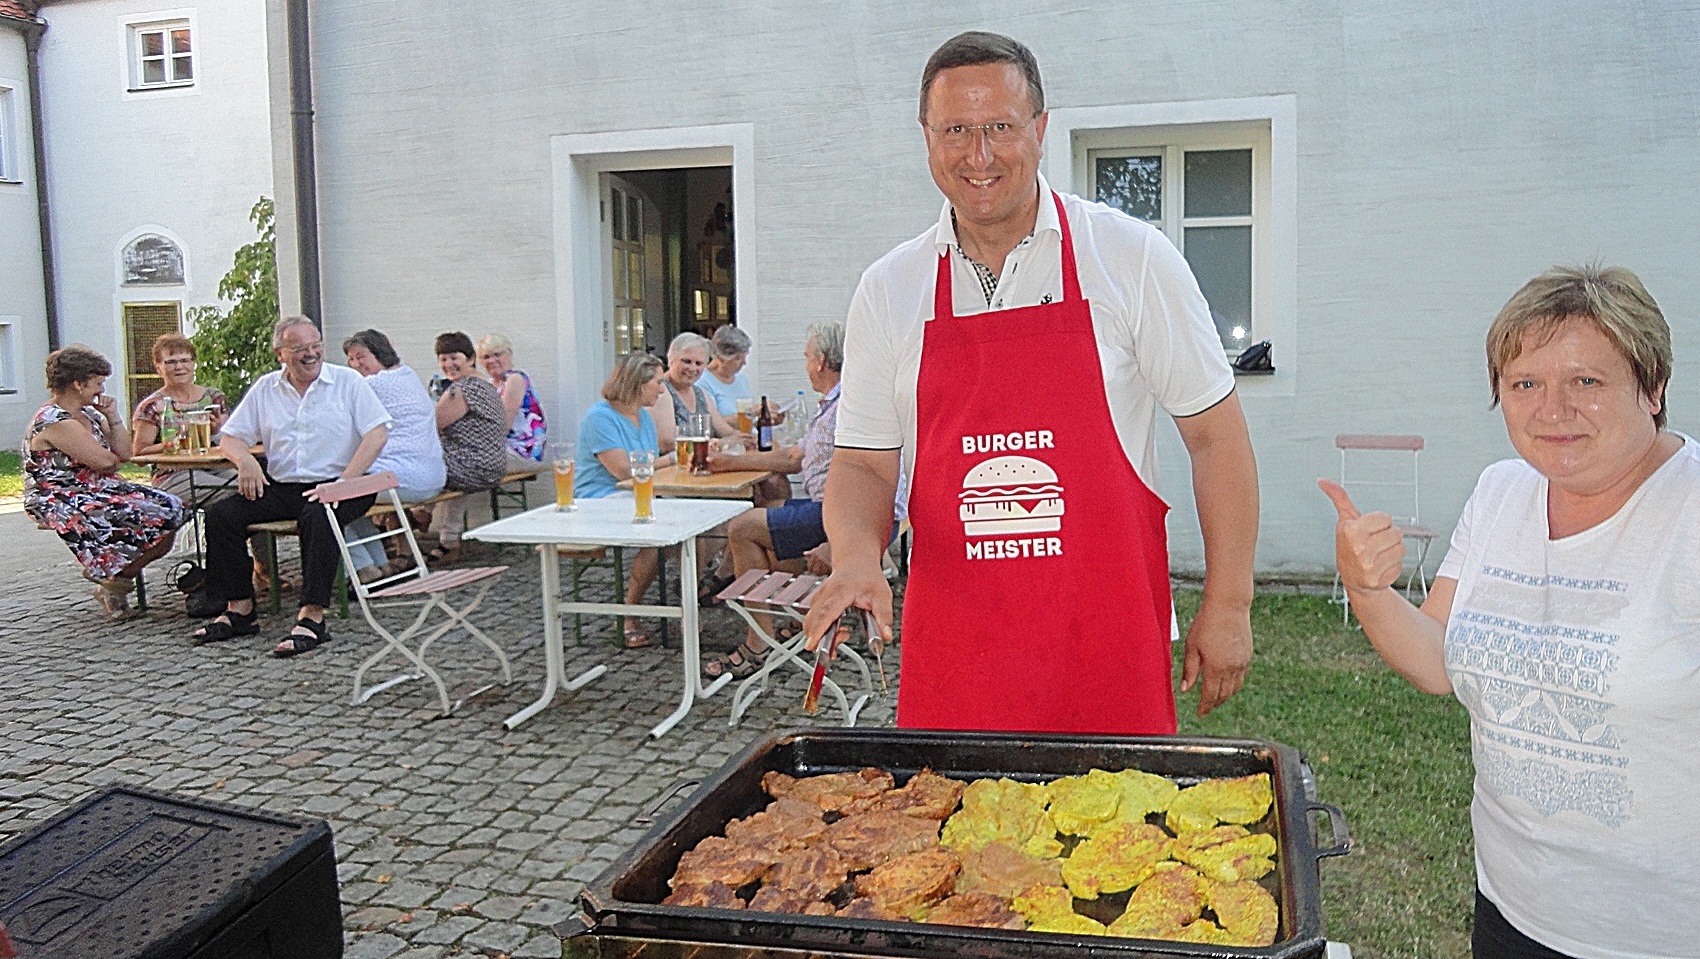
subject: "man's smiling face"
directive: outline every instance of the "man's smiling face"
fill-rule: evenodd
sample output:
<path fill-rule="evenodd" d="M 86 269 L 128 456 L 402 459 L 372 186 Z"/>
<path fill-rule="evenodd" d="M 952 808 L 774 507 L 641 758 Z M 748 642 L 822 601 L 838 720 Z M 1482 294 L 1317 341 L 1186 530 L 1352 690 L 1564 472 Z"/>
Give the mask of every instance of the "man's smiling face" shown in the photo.
<path fill-rule="evenodd" d="M 1021 69 L 1012 62 L 950 68 L 937 73 L 928 94 L 927 118 L 924 125 L 930 169 L 936 184 L 950 201 L 960 226 L 997 228 L 1025 215 L 1036 201 L 1037 172 L 1048 114 L 1034 115 L 1032 98 Z M 952 127 L 983 127 L 993 124 L 1007 124 L 1015 133 L 996 142 L 984 129 L 970 131 L 964 142 L 961 133 L 949 135 Z"/>

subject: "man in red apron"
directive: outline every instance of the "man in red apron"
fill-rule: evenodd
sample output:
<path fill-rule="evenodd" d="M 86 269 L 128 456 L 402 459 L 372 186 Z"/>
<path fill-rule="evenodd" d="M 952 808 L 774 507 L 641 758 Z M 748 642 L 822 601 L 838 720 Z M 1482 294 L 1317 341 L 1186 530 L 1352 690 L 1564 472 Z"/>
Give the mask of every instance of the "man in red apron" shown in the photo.
<path fill-rule="evenodd" d="M 1207 568 L 1203 606 L 1189 632 L 1181 688 L 1200 686 L 1200 715 L 1232 696 L 1245 678 L 1252 650 L 1249 617 L 1258 508 L 1255 462 L 1230 370 L 1205 302 L 1183 258 L 1157 229 L 1102 206 L 1051 191 L 1037 171 L 1047 118 L 1037 64 L 1027 48 L 1004 36 L 967 32 L 936 50 L 923 75 L 920 112 L 933 178 L 947 199 L 937 226 L 892 251 L 866 271 L 849 311 L 837 450 L 826 485 L 824 521 L 834 552 L 834 573 L 813 601 L 806 632 L 817 639 L 852 605 L 872 610 L 889 637 L 892 598 L 880 567 L 900 464 L 913 468 L 909 508 L 915 541 L 905 601 L 898 724 L 904 727 L 1098 733 L 1173 733 L 1176 722 L 1170 668 L 1171 607 L 1163 501 L 1153 492 L 1155 409 L 1173 416 L 1190 455 Z"/>

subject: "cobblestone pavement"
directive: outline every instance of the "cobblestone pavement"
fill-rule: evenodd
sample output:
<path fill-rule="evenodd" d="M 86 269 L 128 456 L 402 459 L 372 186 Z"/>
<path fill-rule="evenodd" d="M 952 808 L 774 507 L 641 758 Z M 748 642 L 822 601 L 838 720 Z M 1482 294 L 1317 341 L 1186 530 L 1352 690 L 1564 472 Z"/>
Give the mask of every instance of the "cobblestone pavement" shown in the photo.
<path fill-rule="evenodd" d="M 576 694 L 566 694 L 516 732 L 503 731 L 501 720 L 537 696 L 543 664 L 537 559 L 524 548 L 469 543 L 465 563 L 499 561 L 514 566 L 474 618 L 510 654 L 516 682 L 471 698 L 452 718 L 438 718 L 426 683 L 404 683 L 357 707 L 347 702 L 353 668 L 379 642 L 354 609 L 350 621 L 331 620 L 336 641 L 294 661 L 268 655 L 293 613 L 265 618 L 263 634 L 197 649 L 185 638 L 193 626 L 158 570 L 150 576 L 156 606 L 145 617 L 116 625 L 105 622 L 66 552 L 53 565 L 7 573 L 0 603 L 0 842 L 108 784 L 123 782 L 329 820 L 335 831 L 348 959 L 428 959 L 457 955 L 558 957 L 561 944 L 547 926 L 573 913 L 580 887 L 644 832 L 631 822 L 678 782 L 710 773 L 743 746 L 772 729 L 805 724 L 800 705 L 805 679 L 793 669 L 730 731 L 727 690 L 704 702 L 659 742 L 646 731 L 676 706 L 681 678 L 677 649 L 623 650 L 614 643 L 613 620 L 600 620 L 568 654 L 569 675 L 602 661 L 610 672 Z M 433 648 L 452 693 L 482 685 L 494 659 L 476 642 L 451 637 Z M 705 645 L 728 649 L 742 631 L 732 614 L 720 608 L 705 614 Z M 890 725 L 895 695 L 864 710 L 861 725 Z M 608 573 L 600 572 L 588 595 L 608 595 Z M 819 721 L 833 721 L 824 702 Z"/>

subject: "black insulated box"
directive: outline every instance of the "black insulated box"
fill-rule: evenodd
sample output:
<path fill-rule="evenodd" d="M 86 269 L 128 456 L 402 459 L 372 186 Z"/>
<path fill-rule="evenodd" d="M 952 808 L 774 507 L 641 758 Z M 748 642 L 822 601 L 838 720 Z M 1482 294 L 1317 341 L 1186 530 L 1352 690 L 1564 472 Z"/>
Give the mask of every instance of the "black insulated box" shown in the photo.
<path fill-rule="evenodd" d="M 21 957 L 39 959 L 333 959 L 343 954 L 340 907 L 331 829 L 327 823 L 129 786 L 109 787 L 0 847 L 0 921 L 8 928 Z"/>

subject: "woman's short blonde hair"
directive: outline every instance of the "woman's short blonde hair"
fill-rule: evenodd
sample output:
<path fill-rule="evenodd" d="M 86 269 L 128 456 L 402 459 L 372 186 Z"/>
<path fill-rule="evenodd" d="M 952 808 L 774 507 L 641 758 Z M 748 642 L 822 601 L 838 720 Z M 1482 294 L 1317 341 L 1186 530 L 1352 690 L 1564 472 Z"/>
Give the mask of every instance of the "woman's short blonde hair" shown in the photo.
<path fill-rule="evenodd" d="M 647 353 L 629 353 L 620 357 L 602 387 L 601 394 L 609 403 L 631 403 L 640 401 L 642 388 L 665 366 L 660 359 Z"/>
<path fill-rule="evenodd" d="M 1526 348 L 1544 346 L 1568 319 L 1591 320 L 1631 366 L 1643 396 L 1660 401 L 1660 408 L 1654 417 L 1656 426 L 1662 429 L 1667 419 L 1665 392 L 1673 367 L 1670 329 L 1658 305 L 1634 273 L 1622 267 L 1602 267 L 1596 264 L 1579 267 L 1553 267 L 1528 282 L 1512 297 L 1491 324 L 1486 341 L 1489 380 L 1495 407 L 1500 401 L 1500 380 L 1506 366 Z"/>
<path fill-rule="evenodd" d="M 512 355 L 513 349 L 511 341 L 504 335 L 497 333 L 489 333 L 479 338 L 476 343 L 478 354 L 489 352 Z"/>

